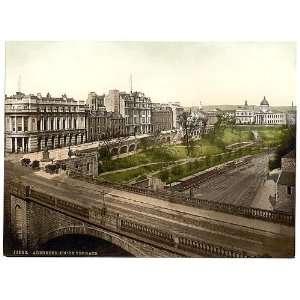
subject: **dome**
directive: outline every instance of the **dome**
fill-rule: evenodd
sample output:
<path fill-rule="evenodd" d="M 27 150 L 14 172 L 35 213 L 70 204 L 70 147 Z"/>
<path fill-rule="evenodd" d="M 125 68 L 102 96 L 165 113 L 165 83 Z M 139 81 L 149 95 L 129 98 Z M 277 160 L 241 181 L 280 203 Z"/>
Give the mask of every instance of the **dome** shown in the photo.
<path fill-rule="evenodd" d="M 264 105 L 269 106 L 269 104 L 265 97 L 265 95 L 263 99 L 260 104 L 260 105 Z"/>

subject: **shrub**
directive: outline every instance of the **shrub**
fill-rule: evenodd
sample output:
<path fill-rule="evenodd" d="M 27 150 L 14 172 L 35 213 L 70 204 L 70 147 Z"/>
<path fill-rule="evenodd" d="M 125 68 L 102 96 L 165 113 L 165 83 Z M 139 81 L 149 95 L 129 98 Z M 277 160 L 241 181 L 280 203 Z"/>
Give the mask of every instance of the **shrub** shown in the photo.
<path fill-rule="evenodd" d="M 56 173 L 58 172 L 59 166 L 55 164 L 48 164 L 50 165 L 46 165 L 45 170 L 46 172 L 51 174 Z"/>
<path fill-rule="evenodd" d="M 34 169 L 39 169 L 40 167 L 40 161 L 36 160 L 34 160 L 31 165 L 31 168 Z"/>

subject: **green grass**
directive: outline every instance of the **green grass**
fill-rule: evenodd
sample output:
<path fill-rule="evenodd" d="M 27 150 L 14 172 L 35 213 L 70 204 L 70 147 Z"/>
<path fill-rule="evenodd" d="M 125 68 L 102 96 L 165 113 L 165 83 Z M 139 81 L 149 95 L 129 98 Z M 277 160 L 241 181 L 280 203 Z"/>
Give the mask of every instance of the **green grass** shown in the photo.
<path fill-rule="evenodd" d="M 145 179 L 147 174 L 160 170 L 169 165 L 165 163 L 161 163 L 161 164 L 146 166 L 131 170 L 124 171 L 100 176 L 98 178 L 104 180 L 116 183 L 126 183 L 135 179 L 140 180 Z"/>
<path fill-rule="evenodd" d="M 175 182 L 183 178 L 194 174 L 202 171 L 209 168 L 228 161 L 236 159 L 240 157 L 248 155 L 253 155 L 262 152 L 263 150 L 257 147 L 251 147 L 249 148 L 245 148 L 240 150 L 236 152 L 228 152 L 222 155 L 214 157 L 212 156 L 205 159 L 200 159 L 193 162 L 189 162 L 184 164 L 177 165 L 172 168 L 164 170 L 156 175 L 163 181 L 169 183 Z"/>
<path fill-rule="evenodd" d="M 269 146 L 276 146 L 280 144 L 282 144 L 281 143 L 288 131 L 288 129 L 284 128 L 280 128 L 268 127 L 266 128 L 258 128 L 257 130 L 259 134 L 263 141 L 263 144 Z"/>
<path fill-rule="evenodd" d="M 182 145 L 171 145 L 167 146 L 162 146 L 140 152 L 127 157 L 107 161 L 103 161 L 102 172 L 124 169 L 150 163 L 160 163 L 156 165 L 146 166 L 131 170 L 101 176 L 103 179 L 114 182 L 127 182 L 139 177 L 143 178 L 149 173 L 156 171 L 162 170 L 165 166 L 164 162 L 172 163 L 176 160 L 184 159 L 188 158 L 186 147 Z M 274 146 L 279 145 L 287 130 L 283 128 L 265 127 L 238 127 L 236 128 L 223 128 L 211 133 L 200 140 L 194 141 L 194 146 L 191 152 L 191 157 L 195 158 L 203 156 L 211 156 L 228 151 L 224 149 L 228 145 L 241 142 L 252 142 L 252 130 L 257 130 L 263 141 L 263 146 Z M 178 172 L 181 174 L 171 174 L 171 181 L 175 181 L 179 179 L 200 171 L 211 166 L 208 162 L 206 165 L 199 162 L 192 166 L 188 164 L 182 166 L 182 169 L 176 169 L 178 166 L 175 167 L 175 173 Z M 215 164 L 222 163 L 217 161 Z"/>

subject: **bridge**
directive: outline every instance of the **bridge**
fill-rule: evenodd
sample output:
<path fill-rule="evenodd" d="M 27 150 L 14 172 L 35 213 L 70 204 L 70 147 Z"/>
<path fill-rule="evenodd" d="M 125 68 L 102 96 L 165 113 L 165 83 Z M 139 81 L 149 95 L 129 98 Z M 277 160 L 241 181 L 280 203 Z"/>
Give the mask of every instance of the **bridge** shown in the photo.
<path fill-rule="evenodd" d="M 47 242 L 55 238 L 71 234 L 77 234 L 91 236 L 107 241 L 136 257 L 270 257 L 294 257 L 294 220 L 293 216 L 263 210 L 210 202 L 203 199 L 190 199 L 179 193 L 163 191 L 158 193 L 153 191 L 126 186 L 101 183 L 94 181 L 89 182 L 63 176 L 51 180 L 32 174 L 22 176 L 17 180 L 8 183 L 6 188 L 10 204 L 10 224 L 13 235 L 21 248 L 33 251 L 38 249 Z"/>

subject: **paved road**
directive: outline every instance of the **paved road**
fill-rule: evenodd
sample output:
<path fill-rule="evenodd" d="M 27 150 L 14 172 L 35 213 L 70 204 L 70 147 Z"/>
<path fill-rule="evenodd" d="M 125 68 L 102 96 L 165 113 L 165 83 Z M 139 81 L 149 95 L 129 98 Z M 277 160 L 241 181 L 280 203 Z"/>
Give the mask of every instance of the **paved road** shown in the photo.
<path fill-rule="evenodd" d="M 252 206 L 252 204 L 259 188 L 264 182 L 267 173 L 268 155 L 266 154 L 254 158 L 246 165 L 238 168 L 221 175 L 215 177 L 205 182 L 193 190 L 195 196 L 212 201 L 227 203 L 245 206 Z"/>

